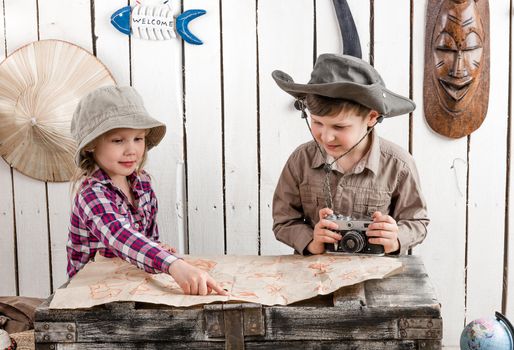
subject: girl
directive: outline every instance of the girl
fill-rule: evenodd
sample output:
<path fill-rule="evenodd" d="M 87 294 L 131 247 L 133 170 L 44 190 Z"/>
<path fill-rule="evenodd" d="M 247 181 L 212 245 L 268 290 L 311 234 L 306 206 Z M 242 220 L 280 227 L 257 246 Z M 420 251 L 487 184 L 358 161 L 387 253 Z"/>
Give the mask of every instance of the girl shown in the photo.
<path fill-rule="evenodd" d="M 67 247 L 68 265 L 67 272 L 71 279 L 97 252 L 106 257 L 119 257 L 150 273 L 169 273 L 183 290 L 185 294 L 207 295 L 213 290 L 222 295 L 227 294 L 207 273 L 187 263 L 173 255 L 176 250 L 158 241 L 159 235 L 156 221 L 157 207 L 157 200 L 151 186 L 149 174 L 142 170 L 147 155 L 147 151 L 158 144 L 164 136 L 166 129 L 165 125 L 150 117 L 145 109 L 140 95 L 131 87 L 108 86 L 97 89 L 86 96 L 80 101 L 74 113 L 71 125 L 71 132 L 78 146 L 74 161 L 80 168 L 75 180 L 83 179 L 76 193 L 73 204 Z"/>

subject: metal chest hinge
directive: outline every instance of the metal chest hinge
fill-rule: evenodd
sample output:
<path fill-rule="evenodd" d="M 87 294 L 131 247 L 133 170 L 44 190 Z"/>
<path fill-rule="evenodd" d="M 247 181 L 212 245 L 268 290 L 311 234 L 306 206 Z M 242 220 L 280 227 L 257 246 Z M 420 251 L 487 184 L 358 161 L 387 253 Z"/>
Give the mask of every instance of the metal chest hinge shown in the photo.
<path fill-rule="evenodd" d="M 399 339 L 442 339 L 442 319 L 438 318 L 411 318 L 409 319 L 403 318 L 399 319 L 398 323 Z"/>
<path fill-rule="evenodd" d="M 208 337 L 213 338 L 225 337 L 225 349 L 244 349 L 244 336 L 265 336 L 265 325 L 262 305 L 249 303 L 242 304 L 216 304 L 204 306 L 205 328 Z"/>
<path fill-rule="evenodd" d="M 69 322 L 39 322 L 35 324 L 34 329 L 35 339 L 36 343 L 71 343 L 76 342 L 76 324 Z"/>

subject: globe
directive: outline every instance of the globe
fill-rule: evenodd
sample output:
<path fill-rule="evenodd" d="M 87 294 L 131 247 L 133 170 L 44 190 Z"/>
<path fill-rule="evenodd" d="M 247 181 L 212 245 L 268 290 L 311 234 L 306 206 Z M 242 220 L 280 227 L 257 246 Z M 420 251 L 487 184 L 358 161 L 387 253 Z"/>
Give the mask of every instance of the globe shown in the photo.
<path fill-rule="evenodd" d="M 465 327 L 461 335 L 460 342 L 460 346 L 461 350 L 512 350 L 514 343 L 514 330 L 508 320 L 500 313 L 496 312 L 494 318 L 480 318 L 472 321 Z"/>

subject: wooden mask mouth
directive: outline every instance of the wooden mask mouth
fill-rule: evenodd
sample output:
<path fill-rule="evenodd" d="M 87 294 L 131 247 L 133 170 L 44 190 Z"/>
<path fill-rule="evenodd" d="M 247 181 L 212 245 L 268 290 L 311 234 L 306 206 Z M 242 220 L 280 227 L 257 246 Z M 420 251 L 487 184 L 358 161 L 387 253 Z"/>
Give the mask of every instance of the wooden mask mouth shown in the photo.
<path fill-rule="evenodd" d="M 444 90 L 450 98 L 457 102 L 461 101 L 468 92 L 474 80 L 474 78 L 470 76 L 456 79 L 454 78 L 438 78 L 440 84 Z"/>

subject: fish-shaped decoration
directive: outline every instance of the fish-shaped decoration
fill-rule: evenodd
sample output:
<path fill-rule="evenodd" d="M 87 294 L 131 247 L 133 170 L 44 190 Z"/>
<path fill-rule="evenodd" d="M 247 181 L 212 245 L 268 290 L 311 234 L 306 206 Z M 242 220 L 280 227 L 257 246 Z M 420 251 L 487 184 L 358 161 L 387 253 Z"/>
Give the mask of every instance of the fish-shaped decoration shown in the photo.
<path fill-rule="evenodd" d="M 195 45 L 200 45 L 204 43 L 188 30 L 188 26 L 189 22 L 207 12 L 202 9 L 193 9 L 185 11 L 175 18 L 172 9 L 169 5 L 154 6 L 140 5 L 133 6 L 135 7 L 127 6 L 122 8 L 113 13 L 111 17 L 111 24 L 118 30 L 124 34 L 147 40 L 168 40 L 176 37 L 177 32 L 187 43 Z"/>

